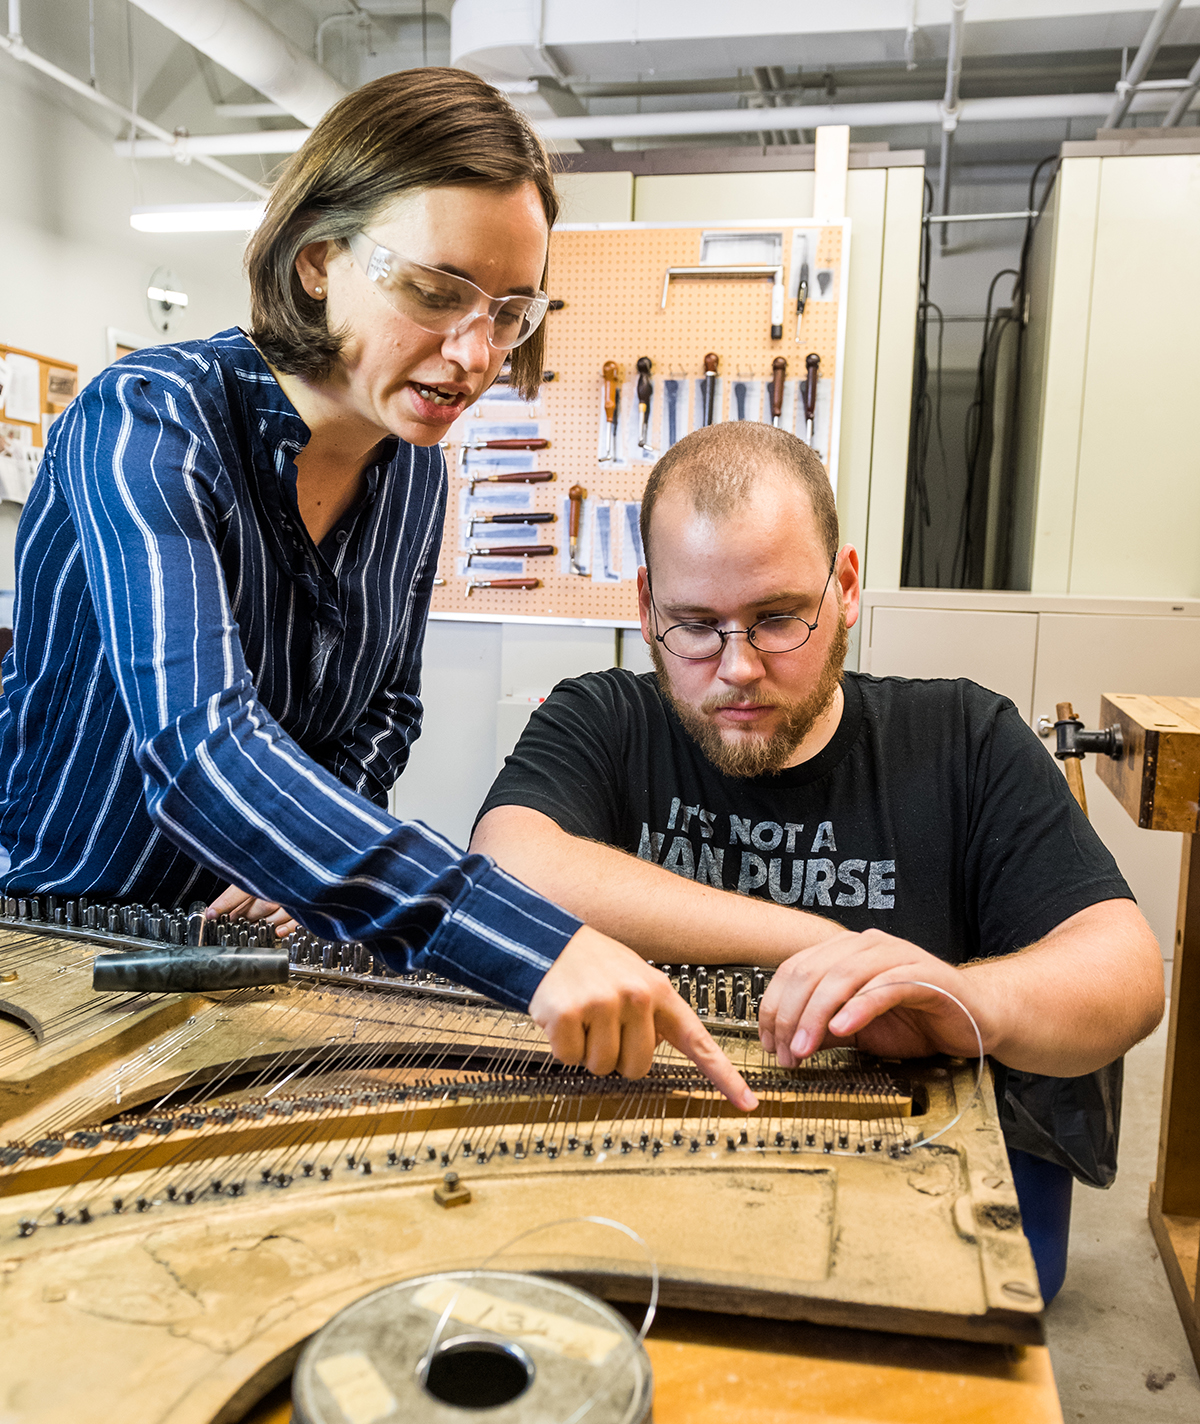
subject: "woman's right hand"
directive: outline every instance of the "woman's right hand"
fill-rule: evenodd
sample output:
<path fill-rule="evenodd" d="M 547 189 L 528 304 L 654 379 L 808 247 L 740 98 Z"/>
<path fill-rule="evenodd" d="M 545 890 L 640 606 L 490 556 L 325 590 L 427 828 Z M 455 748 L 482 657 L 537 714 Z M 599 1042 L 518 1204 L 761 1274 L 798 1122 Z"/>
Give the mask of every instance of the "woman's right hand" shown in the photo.
<path fill-rule="evenodd" d="M 277 904 L 257 898 L 235 885 L 231 885 L 206 907 L 206 917 L 212 919 L 226 913 L 234 918 L 242 917 L 252 921 L 264 920 L 274 926 L 277 937 L 283 938 L 299 928 L 297 922 L 289 911 Z"/>

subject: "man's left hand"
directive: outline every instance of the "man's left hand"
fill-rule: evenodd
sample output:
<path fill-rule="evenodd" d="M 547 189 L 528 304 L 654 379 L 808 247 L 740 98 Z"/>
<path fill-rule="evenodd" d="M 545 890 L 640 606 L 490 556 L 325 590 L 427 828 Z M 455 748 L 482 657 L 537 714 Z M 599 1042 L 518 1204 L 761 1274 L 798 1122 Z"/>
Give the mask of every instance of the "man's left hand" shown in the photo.
<path fill-rule="evenodd" d="M 760 1035 L 765 1049 L 775 1053 L 781 1066 L 791 1068 L 820 1048 L 852 1045 L 879 1056 L 905 1058 L 941 1053 L 964 1057 L 977 1057 L 979 1050 L 974 1031 L 963 1012 L 942 994 L 910 981 L 922 981 L 948 991 L 965 1004 L 979 1025 L 985 1051 L 990 1051 L 994 1039 L 986 997 L 968 972 L 950 965 L 909 942 L 873 929 L 864 933 L 843 933 L 788 958 L 775 973 L 762 1001 L 759 1018 Z"/>

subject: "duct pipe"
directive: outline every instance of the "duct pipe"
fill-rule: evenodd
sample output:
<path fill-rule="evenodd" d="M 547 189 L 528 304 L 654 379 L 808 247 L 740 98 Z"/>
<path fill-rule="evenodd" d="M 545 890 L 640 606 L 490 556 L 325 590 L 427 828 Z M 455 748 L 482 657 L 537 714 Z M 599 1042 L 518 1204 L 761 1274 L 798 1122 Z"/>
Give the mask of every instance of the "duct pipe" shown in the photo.
<path fill-rule="evenodd" d="M 1138 85 L 1143 79 L 1159 50 L 1167 29 L 1179 6 L 1181 0 L 1162 0 L 1127 74 L 1117 85 L 1117 97 L 1104 126 L 1111 129 L 1119 127 L 1129 110 Z"/>
<path fill-rule="evenodd" d="M 147 133 L 167 152 L 177 154 L 176 136 L 110 99 L 88 84 L 37 55 L 25 45 L 20 32 L 20 0 L 9 0 L 9 35 L 0 37 L 0 48 L 8 52 L 15 60 L 28 65 L 105 110 L 117 116 L 137 130 Z M 196 162 L 250 192 L 264 199 L 269 195 L 268 190 L 208 154 L 195 153 Z"/>
<path fill-rule="evenodd" d="M 131 0 L 137 6 L 214 61 L 306 124 L 314 125 L 347 91 L 271 24 L 241 0 Z"/>
<path fill-rule="evenodd" d="M 596 116 L 586 115 L 543 119 L 535 125 L 546 140 L 628 139 L 757 133 L 763 124 L 763 110 L 727 109 Z M 940 124 L 942 108 L 940 101 L 917 100 L 858 104 L 789 106 L 771 110 L 771 122 L 787 129 L 808 129 L 827 124 L 847 124 L 854 128 L 886 128 L 896 126 L 928 126 Z M 178 137 L 163 135 L 163 141 L 118 142 L 115 150 L 120 156 L 140 159 L 229 154 L 280 154 L 296 152 L 310 131 L 296 129 Z M 1105 116 L 1112 104 L 1111 93 L 999 97 L 960 100 L 958 123 L 1054 120 Z M 1166 95 L 1144 94 L 1134 100 L 1133 112 L 1162 112 L 1167 102 Z"/>
<path fill-rule="evenodd" d="M 948 48 L 946 88 L 942 106 L 941 123 L 938 208 L 942 216 L 948 215 L 950 199 L 950 167 L 954 133 L 957 127 L 960 112 L 959 93 L 962 65 L 962 44 L 967 0 L 951 0 L 952 6 Z M 943 225 L 939 235 L 940 248 L 944 251 L 947 245 L 948 235 L 947 227 Z"/>
<path fill-rule="evenodd" d="M 1179 125 L 1200 90 L 1200 59 L 1198 59 L 1187 76 L 1187 86 L 1179 95 L 1163 120 L 1162 127 L 1173 127 Z"/>

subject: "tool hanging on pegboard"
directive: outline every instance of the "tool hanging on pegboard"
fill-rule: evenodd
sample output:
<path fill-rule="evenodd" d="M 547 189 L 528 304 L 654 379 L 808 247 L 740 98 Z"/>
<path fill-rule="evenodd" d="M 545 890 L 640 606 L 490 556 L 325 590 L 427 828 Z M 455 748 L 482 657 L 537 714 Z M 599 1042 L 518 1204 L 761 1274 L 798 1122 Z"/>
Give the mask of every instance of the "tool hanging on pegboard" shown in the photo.
<path fill-rule="evenodd" d="M 550 279 L 561 306 L 547 322 L 544 368 L 557 374 L 540 385 L 535 401 L 519 400 L 510 385 L 485 396 L 457 422 L 448 442 L 463 464 L 456 517 L 448 519 L 431 610 L 477 617 L 637 623 L 636 574 L 644 559 L 637 516 L 652 463 L 689 432 L 722 421 L 764 421 L 808 439 L 836 479 L 849 225 L 802 220 L 793 223 L 709 224 L 684 227 L 556 228 L 551 238 Z M 814 364 L 780 355 L 779 326 L 790 338 L 792 322 Z M 535 587 L 507 585 L 523 563 L 542 574 Z M 565 533 L 553 543 L 538 544 L 540 525 L 562 520 Z M 732 269 L 726 259 L 740 249 L 757 257 Z M 674 274 L 665 308 L 663 273 Z"/>

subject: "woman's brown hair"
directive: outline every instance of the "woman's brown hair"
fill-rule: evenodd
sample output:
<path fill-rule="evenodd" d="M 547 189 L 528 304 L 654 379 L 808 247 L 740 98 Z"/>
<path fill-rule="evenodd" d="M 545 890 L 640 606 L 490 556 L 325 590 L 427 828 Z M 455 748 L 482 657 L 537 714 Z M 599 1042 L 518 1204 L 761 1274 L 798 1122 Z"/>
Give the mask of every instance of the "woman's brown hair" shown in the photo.
<path fill-rule="evenodd" d="M 466 70 L 433 67 L 403 71 L 382 77 L 355 90 L 325 114 L 274 184 L 264 219 L 247 246 L 246 265 L 251 291 L 251 335 L 267 360 L 280 371 L 318 380 L 332 373 L 342 340 L 327 324 L 325 303 L 308 296 L 294 267 L 301 248 L 321 240 L 344 244 L 401 195 L 437 186 L 514 186 L 531 181 L 536 187 L 550 227 L 559 211 L 548 155 L 532 126 L 499 91 Z M 544 361 L 544 326 L 512 353 L 512 384 L 530 399 L 536 393 Z"/>

